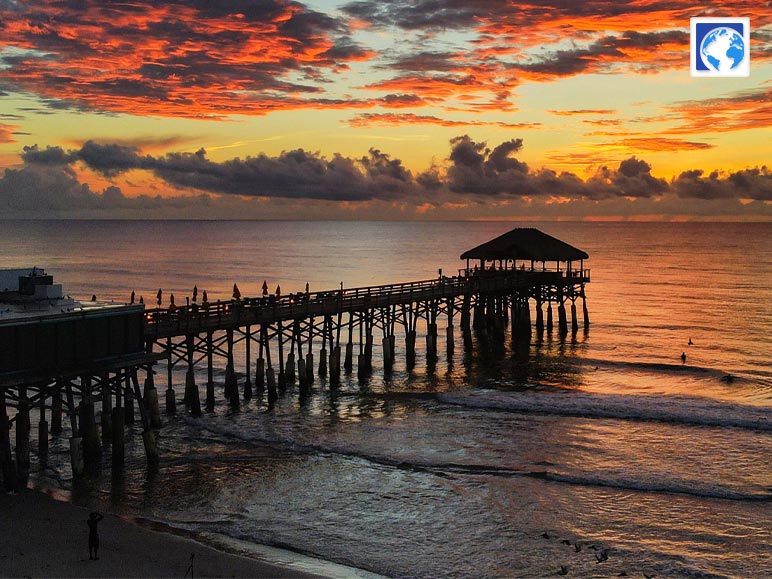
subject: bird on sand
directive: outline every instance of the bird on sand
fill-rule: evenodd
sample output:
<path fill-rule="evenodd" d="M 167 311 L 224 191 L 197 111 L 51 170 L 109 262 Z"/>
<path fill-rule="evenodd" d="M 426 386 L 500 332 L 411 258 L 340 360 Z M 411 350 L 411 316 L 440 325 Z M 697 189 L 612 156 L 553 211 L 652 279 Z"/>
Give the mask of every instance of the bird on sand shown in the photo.
<path fill-rule="evenodd" d="M 600 563 L 608 560 L 608 550 L 604 550 L 599 553 L 595 553 L 596 563 Z"/>
<path fill-rule="evenodd" d="M 568 573 L 568 567 L 564 565 L 561 565 L 561 568 L 558 574 L 561 575 L 567 575 Z"/>

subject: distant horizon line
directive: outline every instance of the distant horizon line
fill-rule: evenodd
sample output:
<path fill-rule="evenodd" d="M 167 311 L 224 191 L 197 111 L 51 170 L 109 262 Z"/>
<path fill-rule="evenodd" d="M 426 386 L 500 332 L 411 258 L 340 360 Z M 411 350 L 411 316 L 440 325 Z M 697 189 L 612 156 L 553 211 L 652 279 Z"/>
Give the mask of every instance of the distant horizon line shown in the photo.
<path fill-rule="evenodd" d="M 0 222 L 70 221 L 108 222 L 115 221 L 127 222 L 129 221 L 146 222 L 152 221 L 163 222 L 302 222 L 387 223 L 391 222 L 398 223 L 510 223 L 514 222 L 533 223 L 694 223 L 733 223 L 744 224 L 753 223 L 768 224 L 772 223 L 772 216 L 747 218 L 732 216 L 697 217 L 677 216 L 670 218 L 650 218 L 634 216 L 622 217 L 548 218 L 519 217 L 505 218 L 439 219 L 341 219 L 321 218 L 317 219 L 257 218 L 234 218 L 160 217 L 156 218 L 152 217 L 0 217 Z"/>

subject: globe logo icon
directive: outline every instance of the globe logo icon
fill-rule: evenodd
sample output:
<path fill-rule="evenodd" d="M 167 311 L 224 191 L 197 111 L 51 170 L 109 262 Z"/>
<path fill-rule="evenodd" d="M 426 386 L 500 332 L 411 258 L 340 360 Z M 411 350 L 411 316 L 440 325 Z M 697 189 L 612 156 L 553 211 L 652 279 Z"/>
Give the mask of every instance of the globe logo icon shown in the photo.
<path fill-rule="evenodd" d="M 711 30 L 704 38 L 700 46 L 700 53 L 703 63 L 714 72 L 725 73 L 735 69 L 742 63 L 745 57 L 746 49 L 742 36 L 734 29 L 722 26 Z"/>

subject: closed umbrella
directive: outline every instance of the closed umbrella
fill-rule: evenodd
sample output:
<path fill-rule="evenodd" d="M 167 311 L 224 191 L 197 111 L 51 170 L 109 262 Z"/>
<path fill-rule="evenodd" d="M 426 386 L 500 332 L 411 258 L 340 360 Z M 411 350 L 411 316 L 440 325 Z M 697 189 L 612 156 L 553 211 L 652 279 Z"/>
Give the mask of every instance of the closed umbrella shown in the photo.
<path fill-rule="evenodd" d="M 197 285 L 194 285 L 192 299 L 193 303 L 196 303 L 198 294 L 198 290 Z"/>
<path fill-rule="evenodd" d="M 240 299 L 241 295 L 240 291 L 236 284 L 234 282 L 233 289 L 233 299 L 238 300 Z"/>
<path fill-rule="evenodd" d="M 160 287 L 157 293 L 157 305 L 160 306 L 161 306 L 162 302 L 162 290 Z"/>
<path fill-rule="evenodd" d="M 281 292 L 280 285 L 277 285 L 276 292 L 275 290 L 276 297 L 280 297 L 281 296 Z"/>
<path fill-rule="evenodd" d="M 267 281 L 264 281 L 263 285 L 262 286 L 262 294 L 263 296 L 267 296 L 269 292 L 268 291 Z"/>

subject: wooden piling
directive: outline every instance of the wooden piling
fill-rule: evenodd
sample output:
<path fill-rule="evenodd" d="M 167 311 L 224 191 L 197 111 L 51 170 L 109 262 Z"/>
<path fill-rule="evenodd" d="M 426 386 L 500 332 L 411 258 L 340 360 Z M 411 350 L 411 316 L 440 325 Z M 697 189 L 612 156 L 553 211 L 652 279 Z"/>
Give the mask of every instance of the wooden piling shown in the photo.
<path fill-rule="evenodd" d="M 541 337 L 544 332 L 544 321 L 541 301 L 537 300 L 536 307 L 536 322 L 535 324 L 537 335 Z"/>
<path fill-rule="evenodd" d="M 552 301 L 548 302 L 547 311 L 547 329 L 548 333 L 552 333 L 554 325 L 553 324 L 553 317 L 552 304 L 551 302 Z"/>
<path fill-rule="evenodd" d="M 4 488 L 6 492 L 11 492 L 17 490 L 17 474 L 10 442 L 10 420 L 7 412 L 6 399 L 6 391 L 5 387 L 0 387 L 0 471 L 2 472 Z"/>
<path fill-rule="evenodd" d="M 206 344 L 207 370 L 207 376 L 206 397 L 205 406 L 207 411 L 212 411 L 215 406 L 215 397 L 213 373 L 213 334 L 210 330 L 206 336 Z"/>
<path fill-rule="evenodd" d="M 129 426 L 134 424 L 135 420 L 134 403 L 134 396 L 130 382 L 129 370 L 126 370 L 124 394 L 124 407 L 125 425 Z"/>
<path fill-rule="evenodd" d="M 251 372 L 251 347 L 252 337 L 251 326 L 247 325 L 245 333 L 245 358 L 246 356 L 245 365 L 244 398 L 245 402 L 252 398 L 252 383 L 250 374 Z"/>
<path fill-rule="evenodd" d="M 69 439 L 71 464 L 72 470 L 74 476 L 80 476 L 83 474 L 85 466 L 84 461 L 84 457 L 81 438 L 77 436 L 74 436 Z"/>
<path fill-rule="evenodd" d="M 62 391 L 63 385 L 60 379 L 57 378 L 53 393 L 52 392 L 51 407 L 51 426 L 50 431 L 52 435 L 58 435 L 62 430 Z"/>
<path fill-rule="evenodd" d="M 19 387 L 19 388 L 19 398 L 16 419 L 16 458 L 17 472 L 21 485 L 25 487 L 30 465 L 30 421 L 26 387 Z"/>
<path fill-rule="evenodd" d="M 142 438 L 147 460 L 149 464 L 154 464 L 158 462 L 159 456 L 154 433 L 151 428 L 150 419 L 149 414 L 146 409 L 146 405 L 142 399 L 142 395 L 139 386 L 136 368 L 131 371 L 131 379 L 133 387 L 133 391 L 136 397 L 139 402 L 138 406 L 140 411 L 140 415 L 143 428 Z"/>
<path fill-rule="evenodd" d="M 291 387 L 295 385 L 296 377 L 296 364 L 294 352 L 290 352 L 287 356 L 285 367 L 285 380 L 288 387 Z"/>
<path fill-rule="evenodd" d="M 237 380 L 234 367 L 233 346 L 233 329 L 226 329 L 227 353 L 227 357 L 224 390 L 224 394 L 226 399 L 234 409 L 240 407 L 240 400 Z"/>
<path fill-rule="evenodd" d="M 112 396 L 109 383 L 109 377 L 107 373 L 104 373 L 100 378 L 101 400 L 101 435 L 103 441 L 109 441 L 112 437 Z"/>
<path fill-rule="evenodd" d="M 48 423 L 46 420 L 46 384 L 40 384 L 39 411 L 38 434 L 38 455 L 44 460 L 48 453 L 49 443 L 49 430 Z"/>
<path fill-rule="evenodd" d="M 583 315 L 584 327 L 585 330 L 589 330 L 590 324 L 590 319 L 586 303 L 586 298 L 584 294 L 584 287 L 581 291 Z"/>
<path fill-rule="evenodd" d="M 257 392 L 260 393 L 264 392 L 265 388 L 265 361 L 262 356 L 257 358 L 255 365 L 255 383 Z"/>
<path fill-rule="evenodd" d="M 195 336 L 189 333 L 186 337 L 186 351 L 187 365 L 184 401 L 188 411 L 192 416 L 197 417 L 202 416 L 199 391 L 195 380 L 194 363 L 194 344 Z"/>
<path fill-rule="evenodd" d="M 67 380 L 65 384 L 66 400 L 67 398 L 68 415 L 70 419 L 71 431 L 71 436 L 77 436 L 78 434 L 77 412 L 74 403 L 74 396 L 71 381 Z"/>
<path fill-rule="evenodd" d="M 341 351 L 340 345 L 338 343 L 332 350 L 330 357 L 330 382 L 332 388 L 339 386 L 341 369 L 340 367 Z"/>
<path fill-rule="evenodd" d="M 572 331 L 574 334 L 578 332 L 579 325 L 577 315 L 577 310 L 576 305 L 574 300 L 572 300 L 571 307 L 572 327 Z"/>
<path fill-rule="evenodd" d="M 382 346 L 384 369 L 385 374 L 389 374 L 392 370 L 391 346 L 389 336 L 384 335 L 382 339 Z"/>
<path fill-rule="evenodd" d="M 124 464 L 125 460 L 125 416 L 122 407 L 118 406 L 112 409 L 112 465 L 115 467 Z"/>
<path fill-rule="evenodd" d="M 559 300 L 558 311 L 558 325 L 559 335 L 562 337 L 566 336 L 568 332 L 567 320 L 565 304 L 563 299 Z"/>
<path fill-rule="evenodd" d="M 92 395 L 90 376 L 83 376 L 81 379 L 81 389 L 82 397 L 80 409 L 80 428 L 79 435 L 82 440 L 83 457 L 85 462 L 90 464 L 99 463 L 101 456 L 101 445 L 95 418 L 95 407 Z"/>
<path fill-rule="evenodd" d="M 408 371 L 412 370 L 415 366 L 416 360 L 416 353 L 415 349 L 416 335 L 416 330 L 411 330 L 406 333 L 405 341 L 406 357 L 406 364 Z"/>
<path fill-rule="evenodd" d="M 167 379 L 166 402 L 166 410 L 167 414 L 174 414 L 176 411 L 176 403 L 172 377 L 173 367 L 173 362 L 172 358 L 173 354 L 173 350 L 171 338 L 167 338 L 167 345 L 168 356 L 167 361 Z M 126 424 L 130 424 L 133 423 L 133 417 L 130 423 L 127 419 Z"/>

